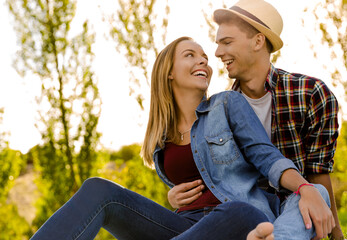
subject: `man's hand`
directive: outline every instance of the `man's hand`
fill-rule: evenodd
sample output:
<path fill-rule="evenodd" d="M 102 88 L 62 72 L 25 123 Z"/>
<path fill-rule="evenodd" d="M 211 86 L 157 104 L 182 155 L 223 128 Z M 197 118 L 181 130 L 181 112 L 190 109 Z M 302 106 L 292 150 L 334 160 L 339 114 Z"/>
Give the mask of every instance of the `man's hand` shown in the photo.
<path fill-rule="evenodd" d="M 202 180 L 194 180 L 196 181 L 185 183 L 184 183 L 174 186 L 168 193 L 168 200 L 170 204 L 173 208 L 179 208 L 187 205 L 191 203 L 197 199 L 202 195 L 202 190 L 206 187 L 202 184 Z"/>
<path fill-rule="evenodd" d="M 299 202 L 299 208 L 303 218 L 307 230 L 312 227 L 312 221 L 315 227 L 316 235 L 315 240 L 327 237 L 332 230 L 335 226 L 335 223 L 333 215 L 330 209 L 316 188 L 311 186 L 304 186 L 300 188 L 301 198 Z"/>

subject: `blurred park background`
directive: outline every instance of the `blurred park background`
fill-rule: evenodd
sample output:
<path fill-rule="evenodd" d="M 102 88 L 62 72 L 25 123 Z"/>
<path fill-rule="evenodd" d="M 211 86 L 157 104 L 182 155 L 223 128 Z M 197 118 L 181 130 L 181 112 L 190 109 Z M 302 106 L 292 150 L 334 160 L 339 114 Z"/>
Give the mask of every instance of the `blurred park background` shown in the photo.
<path fill-rule="evenodd" d="M 191 36 L 202 45 L 209 57 L 214 73 L 209 93 L 212 94 L 229 88 L 232 81 L 228 79 L 222 65 L 214 56 L 215 45 L 214 36 L 216 27 L 211 20 L 212 9 L 230 6 L 237 1 L 209 0 L 161 0 L 106 0 L 102 1 L 84 0 L 1 0 L 0 11 L 0 70 L 2 74 L 0 81 L 0 240 L 27 240 L 47 218 L 72 196 L 88 177 L 99 176 L 112 180 L 169 208 L 166 198 L 168 188 L 162 184 L 155 172 L 145 167 L 139 154 L 145 130 L 149 105 L 149 87 L 151 68 L 156 55 L 166 44 L 183 35 Z M 279 11 L 284 18 L 283 49 L 272 56 L 275 66 L 290 71 L 303 73 L 323 79 L 339 99 L 340 107 L 340 132 L 332 177 L 339 215 L 343 230 L 347 232 L 347 126 L 346 118 L 347 62 L 347 0 L 333 0 L 281 1 L 269 0 Z M 114 239 L 103 229 L 96 239 Z"/>

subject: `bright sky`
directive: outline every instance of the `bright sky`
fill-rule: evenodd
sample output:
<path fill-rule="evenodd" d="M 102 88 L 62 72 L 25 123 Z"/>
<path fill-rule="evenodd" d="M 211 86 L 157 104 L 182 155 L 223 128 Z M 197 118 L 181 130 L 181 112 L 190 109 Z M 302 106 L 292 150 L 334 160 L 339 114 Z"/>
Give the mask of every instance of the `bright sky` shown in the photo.
<path fill-rule="evenodd" d="M 100 121 L 98 126 L 103 135 L 101 142 L 107 148 L 117 149 L 124 145 L 142 141 L 145 132 L 148 110 L 149 98 L 145 102 L 146 108 L 144 112 L 140 111 L 134 97 L 129 96 L 129 83 L 122 64 L 123 60 L 118 56 L 113 44 L 105 40 L 102 27 L 108 27 L 101 20 L 100 11 L 97 6 L 98 1 L 88 0 L 79 1 L 79 8 L 76 18 L 83 19 L 86 15 L 93 20 L 97 27 L 97 43 L 95 49 L 96 56 L 95 69 L 99 79 L 99 87 L 103 103 Z M 5 0 L 0 0 L 0 31 L 2 36 L 0 40 L 0 108 L 5 106 L 4 124 L 0 126 L 11 132 L 10 143 L 11 148 L 20 150 L 24 153 L 40 141 L 40 135 L 34 126 L 35 120 L 35 97 L 40 90 L 40 82 L 32 76 L 22 79 L 15 71 L 12 66 L 13 59 L 16 51 L 16 37 L 12 27 L 9 14 L 4 4 Z M 286 70 L 303 73 L 323 79 L 335 92 L 338 96 L 344 94 L 339 90 L 333 89 L 329 80 L 330 76 L 327 70 L 323 68 L 321 63 L 313 57 L 313 53 L 310 49 L 306 36 L 311 36 L 319 41 L 319 37 L 314 37 L 313 28 L 303 29 L 301 25 L 301 18 L 305 4 L 315 4 L 318 0 L 311 0 L 303 1 L 299 0 L 283 1 L 269 0 L 278 10 L 284 19 L 284 28 L 281 36 L 285 44 L 282 50 L 282 57 L 275 66 Z M 178 37 L 185 35 L 192 37 L 201 44 L 209 57 L 211 66 L 216 66 L 217 60 L 214 56 L 215 44 L 209 41 L 206 27 L 202 28 L 204 21 L 201 8 L 208 12 L 210 9 L 203 0 L 175 0 L 170 2 L 171 9 L 167 39 L 167 43 Z M 209 92 L 214 93 L 224 90 L 227 82 L 218 78 L 216 73 L 211 84 Z M 222 0 L 213 0 L 215 8 L 222 7 Z M 321 53 L 325 62 L 328 61 L 328 52 L 322 49 Z M 103 1 L 109 12 L 111 4 L 115 0 Z M 236 1 L 224 1 L 232 4 Z"/>

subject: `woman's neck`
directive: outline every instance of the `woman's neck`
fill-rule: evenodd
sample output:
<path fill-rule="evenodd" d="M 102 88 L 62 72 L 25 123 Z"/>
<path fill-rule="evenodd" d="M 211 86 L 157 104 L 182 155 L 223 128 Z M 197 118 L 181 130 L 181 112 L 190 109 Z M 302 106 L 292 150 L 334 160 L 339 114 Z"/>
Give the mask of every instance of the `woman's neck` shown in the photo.
<path fill-rule="evenodd" d="M 202 94 L 198 95 L 200 94 L 192 95 L 194 94 L 190 94 L 186 96 L 182 95 L 178 96 L 176 96 L 175 99 L 177 106 L 177 121 L 178 119 L 177 125 L 178 129 L 181 133 L 191 128 L 192 125 L 196 119 L 196 116 L 195 111 L 198 106 L 200 103 L 204 95 Z"/>

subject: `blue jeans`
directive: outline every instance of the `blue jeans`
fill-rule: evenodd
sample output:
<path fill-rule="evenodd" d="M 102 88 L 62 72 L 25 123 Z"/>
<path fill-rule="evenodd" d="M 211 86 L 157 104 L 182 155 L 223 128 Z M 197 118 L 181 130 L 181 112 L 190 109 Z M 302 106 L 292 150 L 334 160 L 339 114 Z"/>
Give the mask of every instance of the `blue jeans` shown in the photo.
<path fill-rule="evenodd" d="M 222 239 L 246 239 L 248 232 L 255 228 L 261 222 L 268 221 L 265 215 L 258 209 L 246 203 L 236 201 L 221 204 L 214 208 L 208 208 L 178 213 L 173 212 L 142 196 L 123 187 L 113 182 L 100 178 L 91 178 L 86 180 L 77 193 L 53 215 L 46 222 L 36 233 L 31 239 L 34 240 L 45 240 L 94 239 L 102 226 L 119 240 L 124 239 L 139 239 L 143 240 L 148 239 L 152 240 L 163 239 L 187 239 L 191 240 L 198 239 Z"/>
<path fill-rule="evenodd" d="M 299 208 L 298 204 L 300 199 L 300 195 L 291 194 L 280 206 L 280 214 L 274 222 L 274 235 L 276 240 L 288 240 L 286 239 L 295 240 L 310 240 L 316 235 L 314 227 L 308 230 L 306 228 L 301 214 Z M 328 192 L 325 187 L 319 184 L 313 184 L 318 190 L 330 208 L 330 203 L 329 196 Z"/>

